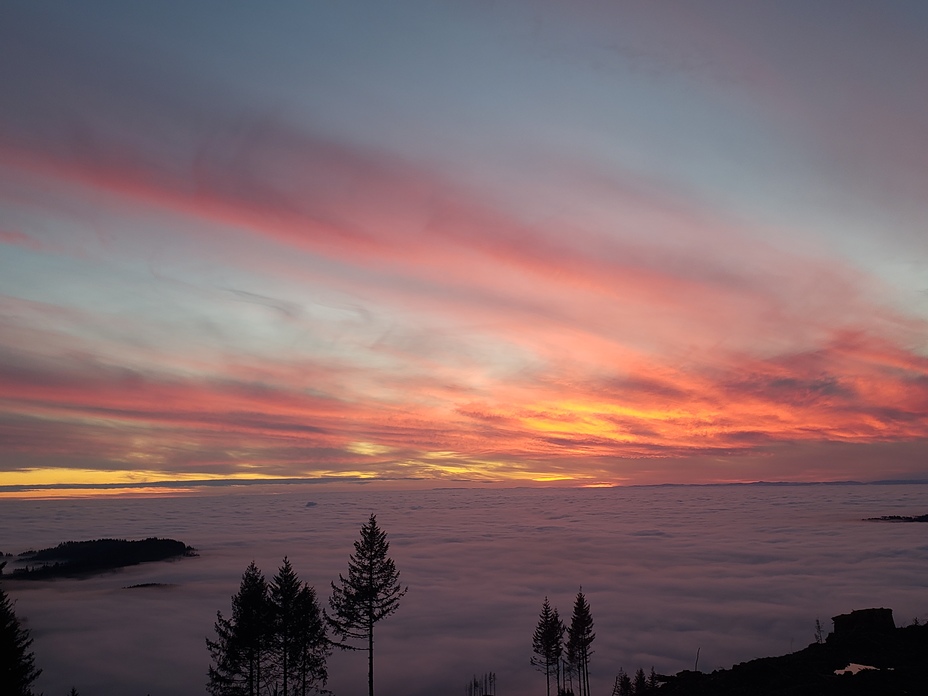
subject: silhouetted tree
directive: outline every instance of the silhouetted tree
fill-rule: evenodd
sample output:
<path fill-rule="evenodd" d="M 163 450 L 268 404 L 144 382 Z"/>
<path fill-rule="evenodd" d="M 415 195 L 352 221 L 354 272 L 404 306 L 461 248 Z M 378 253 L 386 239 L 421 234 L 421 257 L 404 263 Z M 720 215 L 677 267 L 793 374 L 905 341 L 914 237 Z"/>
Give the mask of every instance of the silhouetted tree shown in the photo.
<path fill-rule="evenodd" d="M 302 585 L 286 555 L 282 564 L 269 586 L 269 603 L 271 623 L 268 639 L 270 658 L 269 662 L 274 672 L 275 682 L 279 681 L 282 688 L 281 696 L 289 696 L 291 683 L 299 678 L 296 669 L 300 659 L 299 651 L 300 643 L 297 636 L 300 630 L 297 608 Z"/>
<path fill-rule="evenodd" d="M 633 696 L 633 686 L 632 681 L 628 674 L 621 667 L 615 681 L 612 696 Z"/>
<path fill-rule="evenodd" d="M 652 665 L 648 678 L 648 686 L 651 691 L 655 691 L 658 687 L 658 682 L 657 675 L 653 666 Z"/>
<path fill-rule="evenodd" d="M 552 632 L 556 634 L 556 639 L 554 643 L 555 671 L 557 694 L 561 696 L 565 689 L 564 678 L 561 667 L 565 650 L 564 641 L 564 634 L 566 631 L 566 627 L 560 617 L 556 606 L 553 610 L 553 615 Z"/>
<path fill-rule="evenodd" d="M 332 594 L 328 602 L 333 614 L 326 614 L 327 621 L 334 633 L 341 637 L 341 642 L 336 644 L 338 648 L 355 650 L 364 649 L 344 643 L 349 640 L 361 640 L 367 642 L 369 696 L 374 695 L 374 624 L 397 611 L 400 599 L 407 593 L 408 588 L 401 588 L 394 561 L 388 557 L 389 544 L 386 539 L 386 534 L 377 526 L 375 514 L 371 514 L 369 521 L 361 527 L 359 540 L 354 542 L 355 552 L 349 558 L 348 578 L 339 574 L 339 584 L 332 583 Z"/>
<path fill-rule="evenodd" d="M 298 620 L 299 630 L 296 636 L 297 641 L 294 653 L 296 657 L 296 671 L 300 696 L 305 696 L 310 688 L 317 688 L 327 683 L 327 658 L 332 651 L 326 635 L 326 627 L 314 588 L 304 584 L 299 593 L 295 610 Z"/>
<path fill-rule="evenodd" d="M 570 651 L 569 645 L 564 648 L 564 655 L 562 656 L 560 669 L 562 677 L 562 688 L 559 696 L 574 696 L 573 685 L 573 678 L 576 673 L 576 666 Z"/>
<path fill-rule="evenodd" d="M 208 691 L 215 696 L 256 696 L 263 691 L 267 676 L 271 619 L 267 584 L 261 572 L 252 561 L 243 575 L 238 593 L 232 597 L 232 617 L 226 620 L 219 611 L 215 625 L 216 640 L 206 640 L 213 663 L 209 668 Z"/>
<path fill-rule="evenodd" d="M 545 598 L 539 620 L 533 635 L 533 650 L 534 654 L 531 660 L 531 664 L 537 667 L 546 677 L 546 684 L 547 696 L 551 695 L 550 684 L 550 676 L 555 676 L 556 693 L 561 693 L 560 667 L 561 657 L 563 653 L 563 636 L 565 627 L 559 616 L 556 608 L 552 609 L 547 596 Z"/>
<path fill-rule="evenodd" d="M 595 637 L 590 607 L 583 593 L 581 588 L 576 597 L 570 626 L 567 630 L 568 634 L 568 653 L 569 659 L 575 666 L 578 677 L 578 686 L 579 696 L 589 696 L 589 660 L 593 653 L 590 647 Z"/>
<path fill-rule="evenodd" d="M 633 682 L 633 693 L 637 696 L 642 696 L 648 692 L 648 685 L 647 678 L 643 669 L 638 667 Z"/>
<path fill-rule="evenodd" d="M 311 690 L 324 686 L 327 680 L 326 659 L 330 651 L 320 608 L 313 588 L 300 581 L 286 556 L 269 586 L 253 561 L 243 576 L 239 593 L 233 597 L 233 611 L 231 619 L 225 619 L 219 611 L 215 627 L 217 640 L 206 640 L 214 664 L 209 669 L 208 690 L 215 696 L 256 696 L 260 694 L 277 694 L 281 696 L 303 696 Z"/>
<path fill-rule="evenodd" d="M 475 676 L 468 683 L 465 689 L 466 696 L 495 696 L 496 692 L 496 675 L 492 672 L 483 674 L 481 679 Z"/>
<path fill-rule="evenodd" d="M 32 696 L 31 686 L 43 670 L 36 669 L 34 653 L 28 650 L 33 641 L 29 636 L 29 631 L 22 627 L 14 611 L 12 602 L 4 591 L 0 587 L 0 691 L 6 696 Z"/>
<path fill-rule="evenodd" d="M 818 618 L 816 618 L 815 623 L 814 638 L 816 643 L 820 644 L 824 643 L 825 637 L 825 630 L 822 624 Z"/>

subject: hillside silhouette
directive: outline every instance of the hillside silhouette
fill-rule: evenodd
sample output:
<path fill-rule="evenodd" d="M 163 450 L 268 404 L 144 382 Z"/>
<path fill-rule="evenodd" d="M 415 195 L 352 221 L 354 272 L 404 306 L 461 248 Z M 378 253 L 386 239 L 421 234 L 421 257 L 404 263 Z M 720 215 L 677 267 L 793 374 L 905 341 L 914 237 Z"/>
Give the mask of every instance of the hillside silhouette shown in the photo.
<path fill-rule="evenodd" d="M 895 627 L 890 608 L 860 610 L 834 617 L 835 630 L 821 643 L 814 643 L 800 651 L 778 657 L 761 658 L 709 673 L 684 671 L 672 676 L 661 676 L 661 696 L 731 696 L 747 694 L 754 696 L 788 695 L 793 696 L 858 696 L 924 694 L 928 677 L 928 625 L 915 624 L 899 628 Z"/>
<path fill-rule="evenodd" d="M 147 562 L 167 560 L 173 558 L 197 555 L 195 549 L 179 540 L 151 537 L 143 540 L 103 539 L 84 541 L 68 541 L 53 547 L 37 551 L 31 550 L 18 554 L 17 561 L 26 567 L 16 568 L 4 579 L 29 580 L 42 580 L 63 577 L 76 577 L 89 575 Z"/>

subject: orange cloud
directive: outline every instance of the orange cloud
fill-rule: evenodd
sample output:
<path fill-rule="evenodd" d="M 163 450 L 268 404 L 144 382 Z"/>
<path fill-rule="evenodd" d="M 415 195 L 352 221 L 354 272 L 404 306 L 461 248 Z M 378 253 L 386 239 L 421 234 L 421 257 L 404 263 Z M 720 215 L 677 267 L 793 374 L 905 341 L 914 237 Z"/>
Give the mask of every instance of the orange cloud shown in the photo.
<path fill-rule="evenodd" d="M 280 163 L 260 148 L 250 155 L 275 171 L 288 186 L 248 181 L 248 158 L 236 171 L 222 172 L 206 157 L 191 180 L 129 165 L 105 152 L 93 162 L 4 148 L 5 166 L 71 191 L 95 190 L 116 208 L 180 218 L 225 261 L 302 289 L 316 283 L 359 298 L 356 325 L 308 315 L 299 304 L 232 288 L 229 297 L 278 312 L 287 324 L 332 347 L 323 352 L 273 344 L 259 355 L 230 346 L 188 355 L 174 350 L 167 337 L 129 348 L 112 336 L 131 335 L 146 321 L 1 297 L 10 317 L 0 362 L 0 426 L 13 470 L 97 468 L 104 471 L 162 471 L 167 475 L 233 475 L 396 477 L 603 481 L 631 479 L 621 463 L 657 458 L 765 456 L 784 443 L 876 443 L 914 441 L 928 437 L 928 360 L 914 348 L 926 335 L 925 322 L 890 306 L 888 291 L 856 269 L 781 251 L 761 241 L 763 230 L 746 229 L 694 204 L 600 180 L 616 194 L 612 218 L 526 222 L 517 214 L 398 161 L 278 133 L 293 155 Z M 274 250 L 255 257 L 220 237 L 225 232 Z"/>

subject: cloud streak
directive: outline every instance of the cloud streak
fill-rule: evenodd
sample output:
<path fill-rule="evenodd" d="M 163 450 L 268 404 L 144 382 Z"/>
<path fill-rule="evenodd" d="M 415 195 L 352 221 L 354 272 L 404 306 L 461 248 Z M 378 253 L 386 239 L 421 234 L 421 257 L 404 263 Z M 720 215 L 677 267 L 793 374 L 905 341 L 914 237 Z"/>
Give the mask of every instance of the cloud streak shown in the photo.
<path fill-rule="evenodd" d="M 912 288 L 918 273 L 892 274 L 901 257 L 862 260 L 857 253 L 884 233 L 871 216 L 850 221 L 834 204 L 833 191 L 851 192 L 838 176 L 802 195 L 823 198 L 820 210 L 778 188 L 765 197 L 721 176 L 717 159 L 703 152 L 704 179 L 691 170 L 694 141 L 729 155 L 764 150 L 757 169 L 745 168 L 745 180 L 759 191 L 784 169 L 804 183 L 829 170 L 827 152 L 815 166 L 793 154 L 841 100 L 824 99 L 807 113 L 788 100 L 811 94 L 804 77 L 767 40 L 753 47 L 736 37 L 756 31 L 758 16 L 706 14 L 693 28 L 673 10 L 642 10 L 621 18 L 593 3 L 568 19 L 555 6 L 538 8 L 533 33 L 496 45 L 480 11 L 459 26 L 487 38 L 514 75 L 535 75 L 543 63 L 556 81 L 575 85 L 577 112 L 560 122 L 561 105 L 538 111 L 522 142 L 497 143 L 494 129 L 482 138 L 454 115 L 441 122 L 464 143 L 485 143 L 473 152 L 423 129 L 420 148 L 396 119 L 358 130 L 367 114 L 345 113 L 345 129 L 334 128 L 324 105 L 275 107 L 256 100 L 253 80 L 215 79 L 212 45 L 178 37 L 187 70 L 164 58 L 158 36 L 141 30 L 147 50 L 123 62 L 122 30 L 141 21 L 130 12 L 88 27 L 100 43 L 88 44 L 62 23 L 20 10 L 6 51 L 33 66 L 35 80 L 13 74 L 0 124 L 0 247 L 4 251 L 0 287 L 0 436 L 16 446 L 6 472 L 41 467 L 84 469 L 95 457 L 101 470 L 122 470 L 138 457 L 164 477 L 192 473 L 446 477 L 663 481 L 646 460 L 722 456 L 745 465 L 730 476 L 781 477 L 779 452 L 794 446 L 812 445 L 920 443 L 928 436 L 928 311 Z M 675 49 L 643 49 L 622 32 L 597 70 L 598 49 L 570 58 L 580 36 L 600 45 L 602 26 L 622 25 L 620 18 Z M 341 96 L 338 64 L 329 77 L 309 45 L 300 55 L 334 105 Z M 646 152 L 599 127 L 599 112 L 612 114 L 646 142 L 669 141 Z M 527 85 L 507 97 L 524 124 L 539 94 Z M 640 111 L 619 114 L 600 81 L 640 101 Z M 750 124 L 734 105 L 768 103 L 769 115 Z M 468 77 L 459 82 L 476 106 L 502 85 L 471 91 Z M 691 126 L 699 137 L 683 143 L 673 129 L 691 112 Z M 297 93 L 298 85 L 284 79 L 266 85 L 276 95 Z M 390 42 L 382 59 L 407 66 L 408 56 Z M 450 26 L 424 9 L 420 19 L 444 36 Z M 905 225 L 892 229 L 893 255 L 907 243 Z M 23 39 L 44 26 L 58 44 Z M 904 464 L 912 477 L 924 473 L 923 457 Z M 764 148 L 769 137 L 782 145 L 782 162 Z M 859 137 L 856 118 L 834 138 Z M 751 79 L 730 79 L 733 64 L 745 65 Z M 360 76 L 356 96 L 379 94 Z M 522 26 L 503 12 L 499 31 Z M 435 59 L 457 64 L 449 35 L 449 48 Z M 446 85 L 420 92 L 429 105 Z M 905 43 L 887 61 L 919 51 Z M 847 94 L 854 82 L 841 77 L 835 93 Z M 722 95 L 730 108 L 705 109 Z M 816 147 L 842 149 L 821 137 Z M 874 217 L 892 214 L 874 203 Z M 407 84 L 390 72 L 396 91 Z M 834 243 L 841 228 L 850 242 Z"/>

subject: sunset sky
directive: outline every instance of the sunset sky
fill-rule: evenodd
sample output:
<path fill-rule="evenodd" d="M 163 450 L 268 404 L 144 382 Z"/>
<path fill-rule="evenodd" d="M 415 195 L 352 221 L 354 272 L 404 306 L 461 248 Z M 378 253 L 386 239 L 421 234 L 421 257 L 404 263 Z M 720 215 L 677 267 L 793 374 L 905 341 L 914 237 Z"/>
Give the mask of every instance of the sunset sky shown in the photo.
<path fill-rule="evenodd" d="M 273 478 L 575 485 L 775 480 L 928 479 L 928 4 L 921 1 L 672 2 L 425 1 L 419 2 L 5 2 L 0 11 L 0 492 L 54 484 L 141 486 L 149 482 Z"/>

